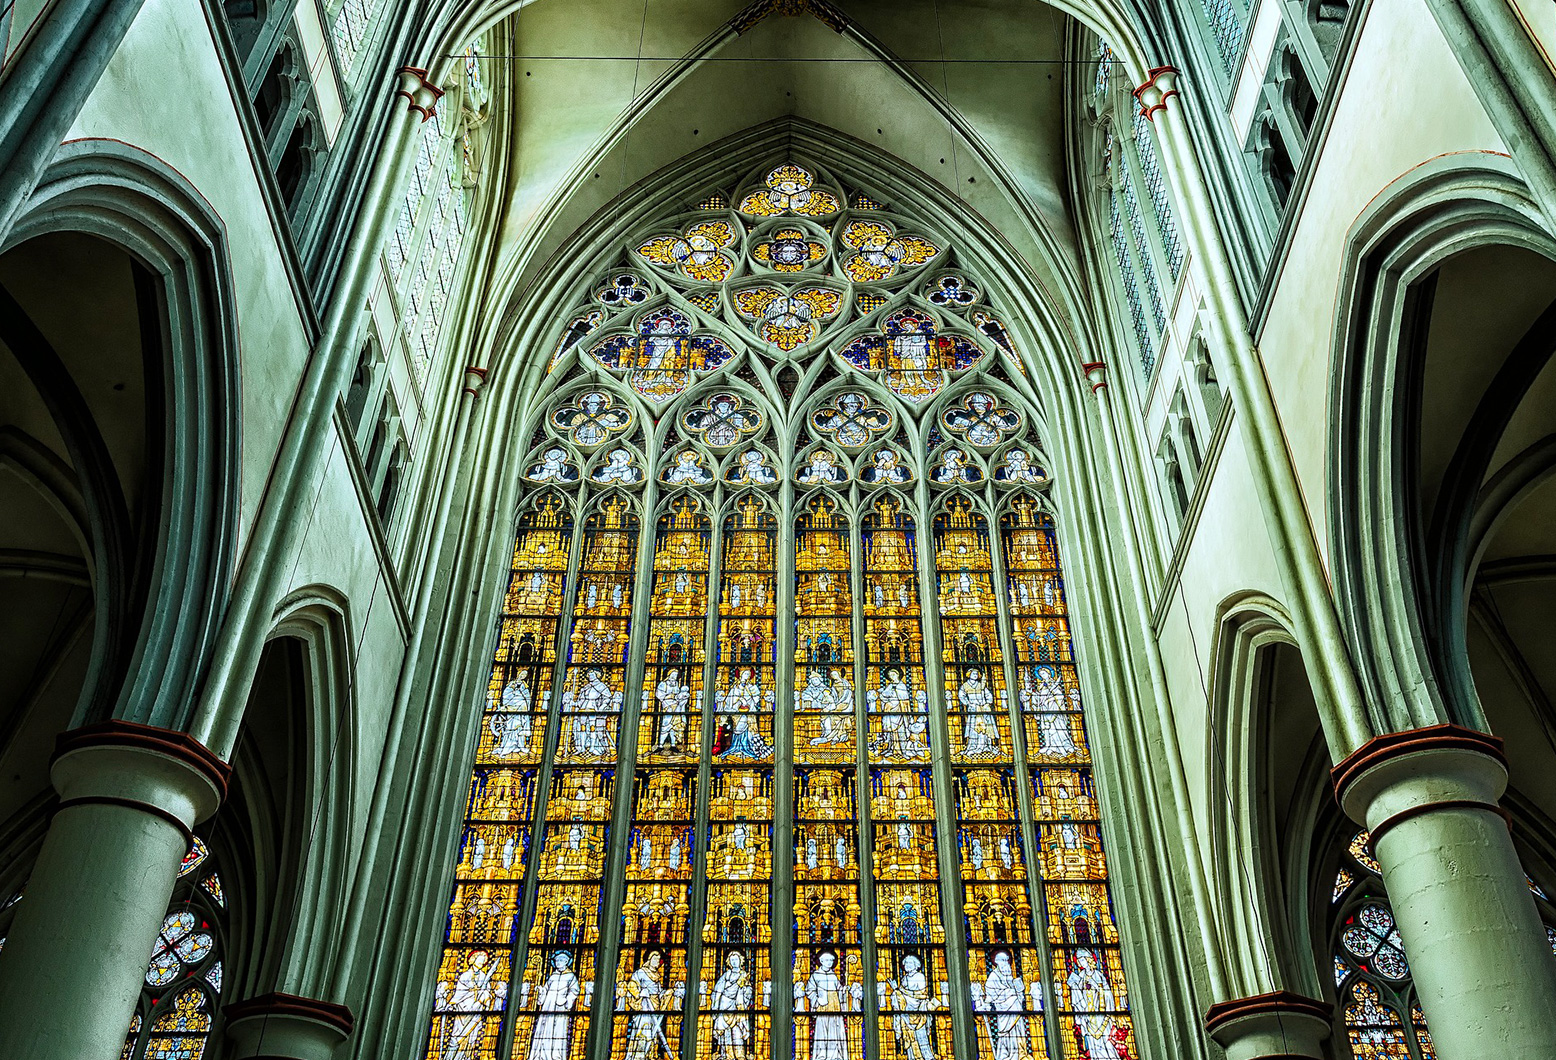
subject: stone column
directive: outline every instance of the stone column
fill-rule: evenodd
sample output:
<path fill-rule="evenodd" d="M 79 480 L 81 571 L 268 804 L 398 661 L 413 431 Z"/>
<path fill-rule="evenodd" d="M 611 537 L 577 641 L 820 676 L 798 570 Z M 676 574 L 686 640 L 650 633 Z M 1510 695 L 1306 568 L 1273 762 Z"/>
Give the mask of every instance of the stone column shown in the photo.
<path fill-rule="evenodd" d="M 227 1006 L 225 1012 L 230 1049 L 225 1055 L 233 1060 L 330 1060 L 338 1049 L 350 1036 L 355 1022 L 351 1011 L 342 1005 L 279 992 L 273 992 Z"/>
<path fill-rule="evenodd" d="M 1452 725 L 1441 725 L 1374 737 L 1332 771 L 1336 794 L 1347 815 L 1368 828 L 1421 1002 L 1441 1060 L 1505 1060 L 1509 1058 L 1556 1057 L 1556 963 L 1509 834 L 1506 812 L 1497 804 L 1508 779 L 1501 739 Z"/>
<path fill-rule="evenodd" d="M 50 775 L 61 798 L 0 959 L 0 1056 L 45 1060 L 118 1060 L 183 856 L 190 846 L 192 825 L 214 813 L 225 794 L 231 768 L 186 734 L 117 720 L 61 735 Z"/>
<path fill-rule="evenodd" d="M 1283 990 L 1271 993 L 1220 1002 L 1210 1007 L 1205 1016 L 1205 1031 L 1225 1052 L 1226 1060 L 1302 1060 L 1325 1057 L 1321 1042 L 1329 1036 L 1333 1014 L 1329 1004 Z"/>

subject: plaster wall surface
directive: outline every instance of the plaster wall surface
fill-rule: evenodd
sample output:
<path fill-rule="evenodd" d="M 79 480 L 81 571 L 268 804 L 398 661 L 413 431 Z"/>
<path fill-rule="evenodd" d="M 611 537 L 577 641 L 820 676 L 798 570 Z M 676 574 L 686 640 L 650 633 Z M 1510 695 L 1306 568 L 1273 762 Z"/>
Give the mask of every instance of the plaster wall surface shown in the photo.
<path fill-rule="evenodd" d="M 183 175 L 210 204 L 225 226 L 237 321 L 242 432 L 239 549 L 243 547 L 257 511 L 310 347 L 300 307 L 286 272 L 272 214 L 267 209 L 208 23 L 182 0 L 147 0 L 66 139 L 99 138 L 119 141 L 156 157 Z"/>
<path fill-rule="evenodd" d="M 1276 284 L 1257 341 L 1292 458 L 1323 558 L 1328 563 L 1328 410 L 1340 270 L 1351 226 L 1371 201 L 1407 172 L 1435 157 L 1453 152 L 1506 150 L 1423 0 L 1376 0 L 1369 9 L 1339 102 Z M 1379 115 L 1400 115 L 1402 120 L 1381 122 Z"/>
<path fill-rule="evenodd" d="M 1258 592 L 1280 603 L 1286 598 L 1280 570 L 1256 496 L 1242 422 L 1234 416 L 1226 443 L 1214 471 L 1178 577 L 1165 585 L 1158 636 L 1170 691 L 1174 726 L 1183 755 L 1196 824 L 1206 836 L 1213 809 L 1207 805 L 1209 771 L 1220 766 L 1207 758 L 1207 696 L 1212 685 L 1217 623 L 1224 605 L 1235 596 Z"/>

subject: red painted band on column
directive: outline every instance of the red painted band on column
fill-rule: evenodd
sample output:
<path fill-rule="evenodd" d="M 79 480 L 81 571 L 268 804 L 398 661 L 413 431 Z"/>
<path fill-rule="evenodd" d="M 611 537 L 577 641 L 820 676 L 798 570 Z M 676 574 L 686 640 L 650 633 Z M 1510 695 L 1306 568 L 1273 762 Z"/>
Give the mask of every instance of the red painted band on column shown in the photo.
<path fill-rule="evenodd" d="M 1501 817 L 1511 831 L 1512 825 L 1511 815 L 1500 805 L 1474 800 L 1445 800 L 1412 807 L 1395 814 L 1381 822 L 1378 826 L 1370 831 L 1369 835 L 1374 851 L 1380 838 L 1395 827 L 1417 817 L 1441 810 L 1465 809 L 1482 810 Z"/>
<path fill-rule="evenodd" d="M 433 117 L 438 102 L 444 94 L 444 90 L 435 85 L 427 79 L 428 71 L 423 68 L 404 66 L 397 69 L 396 73 L 402 76 L 402 85 L 405 77 L 415 78 L 418 83 L 414 89 L 398 88 L 394 96 L 406 99 L 409 109 L 421 114 L 421 122 L 425 123 Z M 424 105 L 416 99 L 419 93 L 431 94 L 430 102 Z"/>
<path fill-rule="evenodd" d="M 121 797 L 106 796 L 88 796 L 62 801 L 54 808 L 53 813 L 57 814 L 67 809 L 87 805 L 106 805 L 132 809 L 164 821 L 176 829 L 182 835 L 186 848 L 193 842 L 193 834 L 187 825 L 175 815 L 164 808 L 138 800 Z"/>
<path fill-rule="evenodd" d="M 1169 65 L 1153 68 L 1148 71 L 1148 79 L 1138 87 L 1132 91 L 1132 95 L 1141 106 L 1140 114 L 1154 123 L 1154 115 L 1157 111 L 1166 109 L 1168 99 L 1179 94 L 1175 86 L 1161 91 L 1157 83 L 1163 75 L 1170 75 L 1175 78 L 1179 73 L 1178 69 Z M 1152 104 L 1147 104 L 1142 95 L 1148 90 L 1154 88 L 1160 92 L 1160 98 Z"/>
<path fill-rule="evenodd" d="M 308 1019 L 331 1026 L 343 1035 L 350 1035 L 354 1027 L 354 1016 L 349 1007 L 336 1003 L 280 992 L 272 992 L 236 1002 L 225 1007 L 224 1012 L 229 1023 L 241 1019 L 256 1017 L 287 1016 Z"/>
<path fill-rule="evenodd" d="M 1331 1007 L 1324 1002 L 1285 990 L 1214 1003 L 1206 1012 L 1204 1022 L 1206 1031 L 1212 1033 L 1233 1021 L 1255 1016 L 1303 1015 L 1315 1017 L 1327 1022 L 1332 1018 Z M 1289 1054 L 1273 1054 L 1281 1056 Z"/>
<path fill-rule="evenodd" d="M 1337 800 L 1343 801 L 1345 791 L 1363 772 L 1398 756 L 1425 751 L 1442 750 L 1456 750 L 1476 752 L 1491 758 L 1505 767 L 1507 762 L 1501 738 L 1449 723 L 1381 735 L 1369 741 L 1335 766 L 1330 773 Z"/>
<path fill-rule="evenodd" d="M 53 762 L 67 753 L 93 747 L 125 747 L 158 753 L 177 760 L 203 775 L 216 788 L 221 799 L 225 800 L 233 768 L 213 752 L 187 733 L 134 722 L 113 720 L 72 730 L 58 735 Z"/>

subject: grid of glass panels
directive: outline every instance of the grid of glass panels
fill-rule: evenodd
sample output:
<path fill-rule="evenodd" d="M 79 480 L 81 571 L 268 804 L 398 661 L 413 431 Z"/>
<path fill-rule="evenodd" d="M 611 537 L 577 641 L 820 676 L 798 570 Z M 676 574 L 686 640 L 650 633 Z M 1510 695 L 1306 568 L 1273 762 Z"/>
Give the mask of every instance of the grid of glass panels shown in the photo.
<path fill-rule="evenodd" d="M 509 987 L 523 883 L 528 865 L 539 768 L 541 763 L 574 525 L 567 501 L 556 494 L 542 494 L 521 518 L 486 696 L 458 853 L 427 1056 L 495 1058 L 502 1014 Z"/>
<path fill-rule="evenodd" d="M 1093 1058 L 1107 1048 L 1123 1058 L 1137 1055 L 1107 874 L 1107 868 L 1053 522 L 1028 498 L 1018 496 L 1000 523 L 1020 702 L 1027 753 L 1043 905 L 1060 1037 L 1067 1057 Z"/>

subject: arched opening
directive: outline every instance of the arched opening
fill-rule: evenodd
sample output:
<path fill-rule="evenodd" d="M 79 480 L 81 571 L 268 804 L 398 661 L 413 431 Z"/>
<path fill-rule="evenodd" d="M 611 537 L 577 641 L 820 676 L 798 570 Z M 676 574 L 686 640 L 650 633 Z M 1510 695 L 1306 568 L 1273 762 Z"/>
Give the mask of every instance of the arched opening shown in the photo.
<path fill-rule="evenodd" d="M 105 715 L 118 694 L 138 634 L 150 563 L 158 540 L 162 414 L 163 307 L 150 273 L 126 252 L 89 234 L 64 232 L 37 237 L 0 256 L 0 569 L 7 605 L 0 617 L 0 823 L 0 834 L 11 834 L 20 817 L 39 815 L 51 796 L 48 765 L 57 733 Z M 0 851 L 0 857 L 28 857 L 23 851 Z M 42 830 L 23 829 L 35 842 Z"/>

